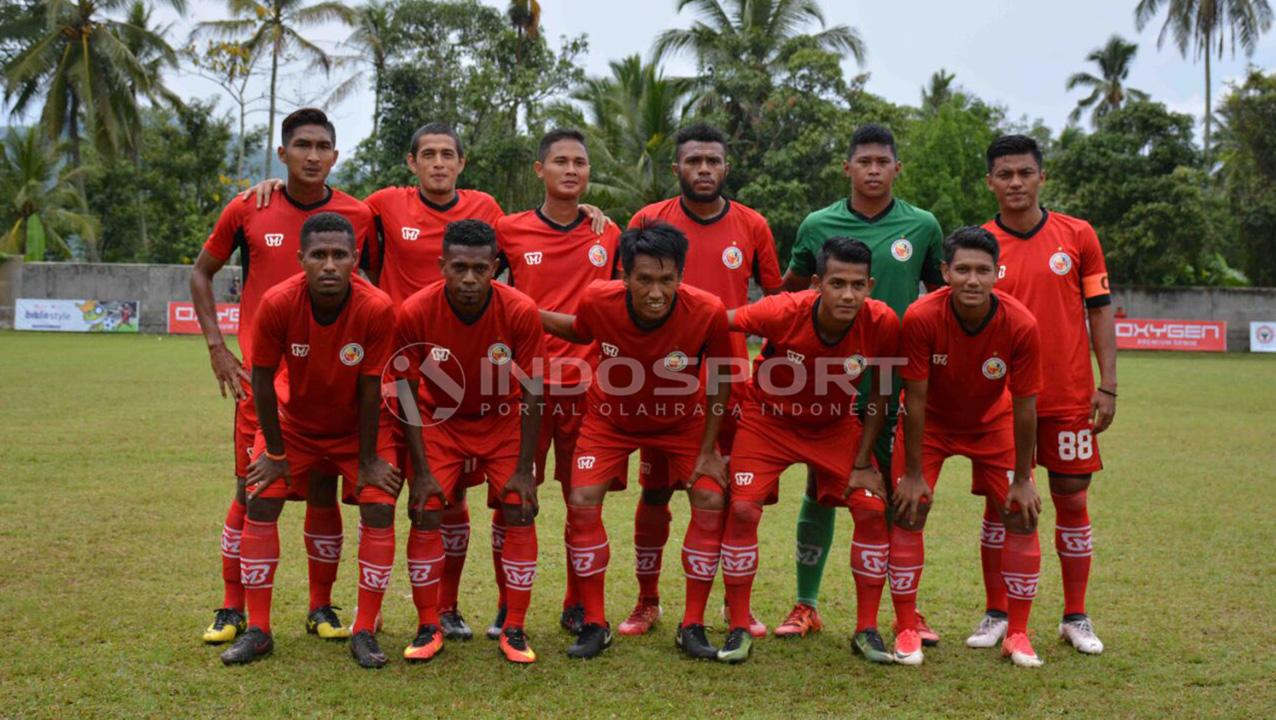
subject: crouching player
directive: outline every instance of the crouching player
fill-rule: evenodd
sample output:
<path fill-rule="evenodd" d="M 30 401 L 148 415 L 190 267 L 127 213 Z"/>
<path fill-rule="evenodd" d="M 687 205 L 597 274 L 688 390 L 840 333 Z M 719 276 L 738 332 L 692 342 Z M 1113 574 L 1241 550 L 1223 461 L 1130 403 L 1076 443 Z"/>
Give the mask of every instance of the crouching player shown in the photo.
<path fill-rule="evenodd" d="M 946 457 L 963 454 L 973 462 L 972 493 L 983 496 L 999 514 L 1007 531 L 1001 553 L 1002 577 L 1008 598 L 1009 627 L 1001 652 L 1022 668 L 1042 665 L 1026 634 L 1031 605 L 1036 592 L 1041 556 L 1036 524 L 1041 505 L 1031 473 L 1036 429 L 1036 398 L 1041 386 L 1038 325 L 1029 310 L 1010 296 L 994 291 L 999 250 L 996 240 L 986 229 L 966 226 L 945 240 L 942 272 L 948 287 L 919 298 L 905 313 L 901 345 L 908 362 L 902 372 L 906 414 L 897 440 L 893 467 L 902 469 L 893 493 L 896 514 L 890 537 L 889 577 L 899 628 L 894 650 L 895 662 L 918 666 L 924 661 L 917 627 L 916 594 L 924 563 L 923 531 L 938 476 Z"/>
<path fill-rule="evenodd" d="M 385 458 L 394 458 L 392 445 L 378 442 L 381 371 L 394 346 L 394 310 L 386 294 L 353 274 L 359 259 L 353 226 L 343 216 L 326 212 L 307 218 L 301 229 L 299 254 L 303 273 L 282 282 L 263 296 L 253 331 L 252 354 L 252 384 L 259 425 L 247 478 L 248 500 L 247 519 L 241 542 L 241 569 L 250 627 L 220 658 L 227 665 L 251 662 L 273 651 L 270 618 L 273 580 L 279 559 L 278 519 L 286 499 L 305 499 L 312 476 L 343 475 L 345 502 L 393 503 L 403 478 Z M 273 381 L 281 361 L 287 369 L 287 398 L 280 408 Z M 360 657 L 360 636 L 351 641 L 356 658 Z"/>
<path fill-rule="evenodd" d="M 407 299 L 400 310 L 394 371 L 404 374 L 407 388 L 398 395 L 405 410 L 405 436 L 411 464 L 409 505 L 413 526 L 406 552 L 419 623 L 417 638 L 403 651 L 408 661 L 428 661 L 444 648 L 439 622 L 439 580 L 444 556 L 440 526 L 447 499 L 455 497 L 467 459 L 478 458 L 476 472 L 487 476 L 489 508 L 502 510 L 505 530 L 501 561 L 507 606 L 498 642 L 501 653 L 511 663 L 533 663 L 536 658 L 523 629 L 537 567 L 536 494 L 533 466 L 541 420 L 543 391 L 540 386 L 544 352 L 543 333 L 536 303 L 523 293 L 493 280 L 499 263 L 495 229 L 480 220 L 460 220 L 446 226 L 440 263 L 443 280 L 427 286 Z"/>
<path fill-rule="evenodd" d="M 850 553 L 858 606 L 854 650 L 873 662 L 892 662 L 877 629 L 877 615 L 886 578 L 888 536 L 885 515 L 885 488 L 872 460 L 872 448 L 885 423 L 892 379 L 883 376 L 882 363 L 898 355 L 899 319 L 887 304 L 870 298 L 872 251 L 861 241 L 830 237 L 818 253 L 812 290 L 772 296 L 729 312 L 731 329 L 761 336 L 766 340 L 747 387 L 730 465 L 730 510 L 722 545 L 722 566 L 732 629 L 717 658 L 736 663 L 748 658 L 751 590 L 758 565 L 758 528 L 764 504 L 775 504 L 780 473 L 792 464 L 805 463 L 814 469 L 819 501 L 828 505 L 849 505 L 855 526 Z M 870 370 L 878 375 L 863 427 L 855 413 L 856 385 Z"/>

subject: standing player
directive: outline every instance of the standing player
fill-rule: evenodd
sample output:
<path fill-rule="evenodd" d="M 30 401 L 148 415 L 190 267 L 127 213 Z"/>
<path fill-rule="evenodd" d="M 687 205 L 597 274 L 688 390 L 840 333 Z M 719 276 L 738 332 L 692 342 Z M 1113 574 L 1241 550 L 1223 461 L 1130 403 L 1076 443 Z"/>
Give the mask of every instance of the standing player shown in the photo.
<path fill-rule="evenodd" d="M 567 652 L 570 657 L 593 658 L 609 646 L 613 638 L 604 613 L 605 575 L 610 555 L 601 506 L 610 487 L 623 486 L 628 456 L 636 449 L 658 449 L 668 458 L 670 486 L 688 489 L 692 515 L 683 546 L 683 564 L 686 575 L 686 609 L 675 641 L 691 657 L 714 658 L 717 651 L 705 637 L 704 610 L 717 571 L 724 518 L 725 467 L 715 447 L 730 387 L 716 378 L 723 362 L 730 362 L 732 353 L 724 305 L 713 295 L 681 283 L 688 241 L 677 229 L 661 223 L 625 232 L 619 241 L 623 280 L 593 283 L 580 301 L 576 316 L 542 311 L 546 331 L 572 342 L 593 344 L 599 364 L 576 445 L 568 507 L 567 545 L 585 611 L 585 625 Z M 709 382 L 700 383 L 701 365 Z"/>
<path fill-rule="evenodd" d="M 779 291 L 781 281 L 773 236 L 765 218 L 755 211 L 722 195 L 730 165 L 726 160 L 727 140 L 719 130 L 702 123 L 681 129 L 675 136 L 675 162 L 672 169 L 679 181 L 681 195 L 643 208 L 630 220 L 630 230 L 655 221 L 667 223 L 681 231 L 689 241 L 683 283 L 719 296 L 729 310 L 747 305 L 750 278 L 755 279 L 766 295 Z M 670 531 L 671 515 L 668 506 L 672 491 L 668 476 L 668 465 L 660 454 L 644 448 L 640 462 L 642 494 L 637 505 L 634 524 L 635 572 L 639 586 L 639 598 L 629 617 L 617 627 L 620 635 L 641 635 L 651 630 L 660 615 L 659 586 L 663 552 Z M 730 455 L 739 407 L 734 403 L 724 421 L 719 442 L 724 456 Z M 747 337 L 738 331 L 731 336 L 737 357 L 748 358 Z M 751 620 L 750 630 L 757 638 L 766 635 L 767 627 L 755 619 Z"/>
<path fill-rule="evenodd" d="M 374 233 L 371 214 L 363 203 L 325 184 L 337 156 L 334 128 L 322 111 L 307 107 L 284 117 L 279 157 L 287 169 L 287 181 L 282 190 L 284 201 L 262 209 L 234 200 L 224 210 L 194 265 L 190 283 L 193 304 L 209 349 L 211 363 L 224 397 L 229 390 L 236 400 L 234 439 L 236 491 L 226 518 L 221 539 L 224 598 L 203 638 L 209 644 L 232 641 L 244 628 L 244 588 L 240 578 L 240 551 L 246 508 L 243 484 L 258 423 L 247 368 L 259 302 L 269 288 L 294 275 L 303 221 L 320 212 L 337 212 L 352 222 L 359 247 L 366 247 Z M 350 637 L 332 606 L 331 591 L 336 578 L 343 537 L 341 517 L 336 501 L 336 478 L 328 477 L 311 483 L 305 518 L 305 542 L 309 559 L 310 607 L 307 629 L 325 639 Z M 243 280 L 239 342 L 243 363 L 228 349 L 217 323 L 211 280 L 236 250 L 240 252 Z"/>
<path fill-rule="evenodd" d="M 1059 633 L 1080 652 L 1097 655 L 1104 649 L 1086 612 L 1085 601 L 1093 551 L 1086 495 L 1093 473 L 1103 469 L 1096 436 L 1108 428 L 1114 418 L 1117 389 L 1115 322 L 1103 250 L 1093 228 L 1085 221 L 1042 208 L 1039 203 L 1040 186 L 1046 181 L 1040 148 L 1030 136 L 1012 135 L 996 139 L 987 150 L 987 185 L 997 198 L 1000 213 L 984 226 L 996 237 L 1002 249 L 997 288 L 1025 304 L 1044 329 L 1043 352 L 1052 381 L 1043 387 L 1038 408 L 1037 462 L 1048 470 L 1051 496 L 1056 512 L 1055 544 L 1063 575 L 1064 607 Z M 967 644 L 989 647 L 1004 630 L 997 598 L 990 597 L 986 616 Z M 1098 361 L 1100 377 L 1096 387 L 1090 356 L 1091 346 Z M 981 552 L 987 567 L 990 552 L 987 532 Z"/>
<path fill-rule="evenodd" d="M 591 281 L 612 279 L 615 265 L 619 229 L 609 224 L 600 238 L 585 222 L 589 219 L 579 202 L 589 186 L 590 164 L 584 135 L 578 131 L 558 129 L 547 133 L 540 141 L 535 171 L 545 185 L 545 200 L 539 208 L 503 218 L 496 225 L 498 241 L 509 268 L 509 283 L 530 296 L 539 308 L 574 315 L 581 297 Z M 590 379 L 581 372 L 592 356 L 589 346 L 570 343 L 548 334 L 544 340 L 550 365 L 546 374 L 546 403 L 535 467 L 538 484 L 543 482 L 550 445 L 554 445 L 554 475 L 566 500 L 570 490 L 571 462 L 584 408 L 584 392 Z M 584 611 L 576 589 L 576 581 L 569 561 L 567 583 L 560 624 L 575 635 L 583 624 Z M 493 514 L 493 528 L 502 527 L 500 514 Z M 497 624 L 506 610 L 502 599 Z"/>
<path fill-rule="evenodd" d="M 899 319 L 886 303 L 868 298 L 874 284 L 870 276 L 872 253 L 863 242 L 842 238 L 826 240 L 818 255 L 813 289 L 774 296 L 729 312 L 732 329 L 764 337 L 767 342 L 754 362 L 754 374 L 744 393 L 743 413 L 730 462 L 730 510 L 722 543 L 722 568 L 729 601 L 731 631 L 717 658 L 738 663 L 748 658 L 752 642 L 749 634 L 751 589 L 758 565 L 758 528 L 764 504 L 775 504 L 780 474 L 791 464 L 806 463 L 816 471 L 818 499 L 831 505 L 848 505 L 855 522 L 851 558 L 858 608 L 853 648 L 872 662 L 892 662 L 877 629 L 877 617 L 885 578 L 888 539 L 882 478 L 872 463 L 871 451 L 884 425 L 892 381 L 871 368 L 898 355 Z M 863 427 L 855 413 L 856 384 L 866 375 L 879 377 L 872 385 L 874 412 L 867 413 Z"/>
<path fill-rule="evenodd" d="M 896 443 L 896 466 L 903 466 L 892 497 L 896 513 L 890 536 L 889 576 L 898 624 L 893 657 L 901 664 L 919 665 L 923 662 L 922 643 L 917 631 L 916 594 L 924 563 L 923 530 L 944 459 L 961 454 L 972 460 L 972 491 L 998 509 L 1006 531 L 1001 553 L 1001 581 L 1009 597 L 1009 629 L 1001 651 L 1020 667 L 1037 667 L 1042 664 L 1027 638 L 1027 624 L 1040 570 L 1040 549 L 1035 527 L 1040 504 L 1031 473 L 1036 432 L 1036 397 L 1042 385 L 1038 323 L 1026 307 L 1006 294 L 994 291 L 998 254 L 997 241 L 983 228 L 965 227 L 946 239 L 943 272 L 949 287 L 930 294 L 912 305 L 904 316 L 901 346 L 909 361 L 903 371 L 905 409 L 902 432 Z"/>
<path fill-rule="evenodd" d="M 899 317 L 918 296 L 921 282 L 932 288 L 943 282 L 939 272 L 943 232 L 932 214 L 893 196 L 893 184 L 902 169 L 892 132 L 881 125 L 865 124 L 854 131 L 844 172 L 851 182 L 851 195 L 807 216 L 801 224 L 784 279 L 785 289 L 795 291 L 808 287 L 815 270 L 817 254 L 825 241 L 832 237 L 849 237 L 863 241 L 873 252 L 874 289 L 871 296 L 888 304 Z M 814 474 L 808 471 L 807 491 L 800 507 L 796 535 L 797 602 L 786 619 L 774 630 L 777 637 L 802 637 L 823 627 L 816 608 L 825 565 L 834 535 L 835 509 L 816 502 Z M 886 429 L 879 437 L 874 456 L 885 474 L 890 475 L 891 443 L 898 411 L 898 383 L 890 405 Z M 926 645 L 938 644 L 939 638 L 921 619 L 919 627 Z M 860 402 L 859 413 L 867 413 L 867 406 Z"/>
<path fill-rule="evenodd" d="M 391 503 L 403 478 L 390 463 L 394 451 L 388 443 L 378 448 L 381 372 L 394 347 L 394 310 L 388 296 L 353 274 L 359 258 L 353 225 L 339 214 L 324 212 L 307 219 L 301 228 L 299 257 L 303 271 L 272 288 L 262 298 L 253 331 L 252 354 L 254 399 L 260 424 L 246 481 L 250 493 L 241 547 L 241 570 L 251 625 L 220 658 L 227 665 L 251 662 L 273 651 L 270 618 L 273 582 L 280 555 L 277 520 L 289 496 L 304 496 L 314 474 L 341 474 L 345 479 L 344 498 L 349 503 L 388 495 Z M 375 666 L 379 650 L 370 632 L 361 632 L 352 643 L 352 651 L 362 664 Z M 276 395 L 276 376 L 282 363 L 287 366 L 282 405 Z"/>
<path fill-rule="evenodd" d="M 408 547 L 408 562 L 420 624 L 416 640 L 404 650 L 408 660 L 427 661 L 444 648 L 438 624 L 438 584 L 432 572 L 444 550 L 439 532 L 444 508 L 457 494 L 464 466 L 470 458 L 478 458 L 476 471 L 488 478 L 488 507 L 501 510 L 504 530 L 502 565 L 507 611 L 499 639 L 501 652 L 509 662 L 530 663 L 536 660 L 523 628 L 536 571 L 537 541 L 534 521 L 537 505 L 533 465 L 541 419 L 540 369 L 543 365 L 543 334 L 535 302 L 521 292 L 493 281 L 499 257 L 494 229 L 477 219 L 451 223 L 443 236 L 442 281 L 429 285 L 405 301 L 399 317 L 397 371 L 406 372 L 411 392 L 402 401 L 408 422 L 404 429 L 412 467 L 409 507 L 416 513 Z M 425 412 L 416 412 L 415 396 Z M 526 378 L 532 386 L 519 387 Z"/>

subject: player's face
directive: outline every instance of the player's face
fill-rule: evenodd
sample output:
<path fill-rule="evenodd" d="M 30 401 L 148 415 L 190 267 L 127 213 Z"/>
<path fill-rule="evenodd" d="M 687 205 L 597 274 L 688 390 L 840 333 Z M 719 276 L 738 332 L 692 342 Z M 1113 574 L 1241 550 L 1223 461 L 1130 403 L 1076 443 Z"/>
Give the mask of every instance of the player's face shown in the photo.
<path fill-rule="evenodd" d="M 874 143 L 857 145 L 851 157 L 844 162 L 844 174 L 850 179 L 854 195 L 868 199 L 882 198 L 891 195 L 893 183 L 902 166 L 895 156 L 890 146 Z"/>
<path fill-rule="evenodd" d="M 537 176 L 543 180 L 548 195 L 555 198 L 573 200 L 580 198 L 587 189 L 590 172 L 588 153 L 584 145 L 578 141 L 570 139 L 554 142 L 548 150 L 544 161 L 535 162 L 534 168 Z"/>
<path fill-rule="evenodd" d="M 631 272 L 624 275 L 623 282 L 631 297 L 635 314 L 645 323 L 655 323 L 664 319 L 672 309 L 672 303 L 681 280 L 681 274 L 677 269 L 673 260 L 645 255 L 636 255 Z"/>
<path fill-rule="evenodd" d="M 465 160 L 460 154 L 452 137 L 441 134 L 422 135 L 415 153 L 407 156 L 407 164 L 416 176 L 420 185 L 427 193 L 439 195 L 450 194 L 455 191 L 458 176 L 465 167 Z"/>
<path fill-rule="evenodd" d="M 951 263 L 944 263 L 941 268 L 945 280 L 952 290 L 952 296 L 959 305 L 969 308 L 979 308 L 989 302 L 989 298 L 996 279 L 996 265 L 991 255 L 985 251 L 965 248 L 958 248 L 955 252 Z"/>
<path fill-rule="evenodd" d="M 447 293 L 451 301 L 463 310 L 478 310 L 484 303 L 491 289 L 491 285 L 497 268 L 497 257 L 491 246 L 481 246 L 477 247 L 453 245 L 449 246 L 440 260 L 440 269 L 446 284 Z"/>
<path fill-rule="evenodd" d="M 678 177 L 682 195 L 693 202 L 714 202 L 720 195 L 729 167 L 725 157 L 725 147 L 719 142 L 689 141 L 678 148 L 678 158 L 674 165 L 674 172 Z"/>
<path fill-rule="evenodd" d="M 991 170 L 986 177 L 986 185 L 993 192 L 1002 211 L 1021 212 L 1037 206 L 1041 185 L 1046 181 L 1046 175 L 1031 154 L 1003 156 L 996 159 Z"/>
<path fill-rule="evenodd" d="M 286 166 L 289 179 L 311 185 L 324 184 L 338 156 L 338 152 L 335 148 L 332 136 L 325 127 L 317 125 L 304 125 L 294 129 L 288 144 L 278 149 L 278 158 Z"/>
<path fill-rule="evenodd" d="M 875 282 L 869 275 L 867 265 L 843 262 L 834 258 L 828 258 L 824 276 L 817 279 L 815 287 L 821 294 L 821 309 L 829 311 L 835 321 L 848 324 L 853 321 L 860 308 L 871 293 Z"/>
<path fill-rule="evenodd" d="M 345 293 L 350 283 L 350 278 L 358 262 L 358 253 L 354 248 L 350 235 L 343 231 L 314 232 L 310 237 L 308 246 L 298 254 L 311 293 L 319 295 L 341 295 Z"/>

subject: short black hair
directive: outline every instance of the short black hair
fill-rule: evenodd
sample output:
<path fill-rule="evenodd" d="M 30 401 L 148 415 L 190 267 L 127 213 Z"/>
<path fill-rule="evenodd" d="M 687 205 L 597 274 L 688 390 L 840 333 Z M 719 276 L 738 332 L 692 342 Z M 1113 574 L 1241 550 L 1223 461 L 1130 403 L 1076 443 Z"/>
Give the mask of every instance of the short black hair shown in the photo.
<path fill-rule="evenodd" d="M 325 113 L 321 109 L 308 107 L 299 109 L 285 117 L 281 124 L 281 136 L 282 144 L 286 147 L 289 143 L 296 129 L 303 126 L 316 125 L 323 127 L 329 133 L 332 143 L 336 146 L 335 128 Z"/>
<path fill-rule="evenodd" d="M 414 157 L 418 151 L 421 139 L 427 135 L 444 135 L 450 137 L 454 143 L 458 157 L 464 157 L 462 141 L 452 125 L 442 122 L 430 122 L 416 129 L 411 136 L 410 145 L 410 152 Z"/>
<path fill-rule="evenodd" d="M 831 237 L 824 242 L 816 258 L 816 274 L 822 278 L 825 274 L 828 260 L 831 258 L 844 263 L 865 265 L 867 271 L 871 276 L 872 252 L 866 244 L 862 241 L 846 237 Z"/>
<path fill-rule="evenodd" d="M 890 129 L 883 125 L 874 123 L 858 126 L 853 133 L 847 157 L 852 158 L 858 146 L 873 144 L 883 145 L 889 147 L 893 158 L 898 158 L 896 140 Z"/>
<path fill-rule="evenodd" d="M 943 244 L 944 263 L 951 263 L 958 249 L 969 249 L 982 251 L 989 254 L 995 266 L 999 259 L 999 245 L 994 235 L 985 228 L 977 226 L 967 226 L 958 229 L 946 238 Z"/>
<path fill-rule="evenodd" d="M 651 222 L 628 230 L 622 234 L 619 240 L 619 253 L 622 270 L 626 276 L 633 271 L 635 259 L 638 255 L 644 255 L 663 260 L 668 259 L 673 261 L 678 272 L 682 272 L 685 266 L 688 243 L 686 236 L 674 226 L 660 222 Z"/>
<path fill-rule="evenodd" d="M 680 129 L 674 136 L 675 154 L 675 162 L 680 158 L 680 147 L 689 142 L 705 142 L 722 144 L 725 156 L 728 143 L 725 135 L 718 128 L 703 122 L 699 122 Z"/>
<path fill-rule="evenodd" d="M 334 212 L 322 212 L 309 217 L 305 220 L 301 229 L 300 246 L 303 252 L 309 247 L 312 236 L 316 233 L 333 232 L 343 232 L 347 234 L 352 249 L 356 247 L 355 230 L 350 221 L 342 215 Z"/>
<path fill-rule="evenodd" d="M 995 161 L 999 158 L 1007 156 L 1029 154 L 1034 158 L 1039 170 L 1043 164 L 1043 154 L 1037 141 L 1030 136 L 1019 134 L 998 136 L 989 146 L 986 152 L 987 168 L 988 172 L 992 171 Z"/>
<path fill-rule="evenodd" d="M 472 219 L 466 219 L 449 223 L 446 227 L 443 238 L 443 250 L 444 254 L 451 246 L 480 247 L 489 247 L 492 251 L 494 257 L 498 254 L 498 247 L 495 232 L 492 226 L 480 220 Z"/>
<path fill-rule="evenodd" d="M 580 130 L 573 128 L 556 128 L 544 134 L 539 142 L 538 149 L 538 161 L 544 162 L 552 146 L 559 141 L 568 140 L 578 141 L 588 152 L 588 148 L 585 136 Z"/>

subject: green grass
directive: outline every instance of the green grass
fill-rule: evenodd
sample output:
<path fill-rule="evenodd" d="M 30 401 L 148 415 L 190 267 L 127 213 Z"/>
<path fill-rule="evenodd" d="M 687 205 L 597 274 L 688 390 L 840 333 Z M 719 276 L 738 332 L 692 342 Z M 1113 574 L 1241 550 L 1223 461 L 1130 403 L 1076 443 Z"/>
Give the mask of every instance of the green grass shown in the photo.
<path fill-rule="evenodd" d="M 1054 641 L 1062 599 L 1050 533 L 1054 515 L 1046 502 L 1042 584 L 1031 626 L 1046 667 L 1036 672 L 1015 670 L 991 652 L 967 651 L 961 642 L 983 610 L 977 546 L 981 503 L 968 494 L 968 464 L 949 462 L 928 528 L 928 563 L 921 596 L 930 621 L 945 637 L 920 669 L 870 667 L 849 653 L 854 607 L 848 561 L 850 518 L 842 515 L 824 588 L 825 633 L 803 642 L 760 641 L 750 662 L 736 667 L 688 661 L 676 654 L 671 638 L 683 597 L 677 547 L 688 516 L 685 500 L 676 497 L 674 537 L 667 548 L 663 589 L 666 619 L 652 636 L 620 640 L 602 659 L 569 663 L 556 622 L 563 577 L 562 508 L 555 488 L 543 493 L 540 571 L 528 628 L 542 661 L 528 668 L 506 666 L 487 639 L 455 644 L 427 667 L 394 662 L 378 673 L 358 670 L 343 647 L 304 635 L 305 572 L 300 505 L 287 508 L 282 524 L 283 559 L 276 582 L 276 655 L 247 668 L 226 669 L 198 638 L 220 596 L 218 534 L 230 492 L 230 404 L 218 395 L 202 345 L 194 338 L 64 336 L 6 333 L 0 335 L 0 599 L 7 650 L 0 654 L 0 716 L 86 716 L 637 717 L 874 716 L 1271 717 L 1276 711 L 1276 361 L 1268 357 L 1130 354 L 1121 357 L 1121 397 L 1116 426 L 1101 438 L 1107 467 L 1090 491 L 1097 552 L 1089 606 L 1109 650 L 1101 657 L 1084 657 Z M 755 613 L 772 625 L 787 611 L 793 594 L 792 535 L 801 485 L 796 468 L 784 477 L 782 504 L 767 510 L 762 527 L 762 571 L 755 589 Z M 606 516 L 613 546 L 608 615 L 618 622 L 633 603 L 631 520 L 635 494 L 612 495 Z M 462 607 L 477 630 L 488 624 L 494 603 L 486 516 L 477 493 L 472 550 L 462 587 Z M 414 630 L 415 616 L 403 567 L 401 536 L 381 642 L 395 658 Z M 346 508 L 347 541 L 336 601 L 349 609 L 355 600 L 355 511 Z M 715 619 L 721 588 L 710 602 Z"/>

